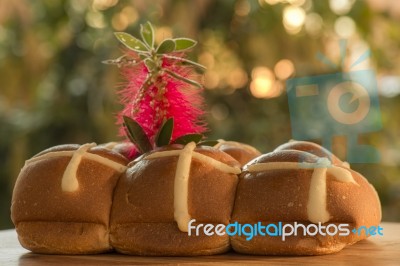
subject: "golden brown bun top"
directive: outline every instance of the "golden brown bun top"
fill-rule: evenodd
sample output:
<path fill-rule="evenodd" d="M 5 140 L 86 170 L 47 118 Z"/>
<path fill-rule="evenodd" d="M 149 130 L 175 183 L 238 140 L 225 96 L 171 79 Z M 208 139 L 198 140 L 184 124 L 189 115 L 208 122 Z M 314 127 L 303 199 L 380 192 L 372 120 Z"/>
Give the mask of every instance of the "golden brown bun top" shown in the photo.
<path fill-rule="evenodd" d="M 62 188 L 62 182 L 63 176 L 67 168 L 71 161 L 72 156 L 39 157 L 51 152 L 66 151 L 76 151 L 81 145 L 69 144 L 57 146 L 47 149 L 33 157 L 39 159 L 34 161 L 28 161 L 22 169 L 17 179 L 13 192 L 11 212 L 13 221 L 16 227 L 20 221 L 78 222 L 101 223 L 107 225 L 110 211 L 113 192 L 121 173 L 110 167 L 97 162 L 89 158 L 83 157 L 74 176 L 78 179 L 79 186 L 76 191 L 64 191 Z M 101 156 L 122 165 L 126 165 L 128 161 L 122 155 L 100 147 L 93 147 L 87 152 Z"/>
<path fill-rule="evenodd" d="M 94 154 L 99 155 L 106 158 L 118 163 L 125 165 L 127 165 L 129 160 L 119 153 L 112 150 L 110 150 L 101 146 L 96 146 L 94 147 L 89 149 L 88 152 Z M 59 145 L 52 147 L 49 148 L 37 154 L 32 157 L 33 158 L 43 155 L 50 152 L 65 151 L 71 151 L 76 150 L 81 146 L 77 144 L 65 144 L 63 145 Z"/>
<path fill-rule="evenodd" d="M 129 160 L 130 159 L 138 157 L 136 156 L 135 147 L 133 143 L 124 141 L 119 141 L 121 142 L 110 142 L 102 144 L 101 144 L 97 147 L 107 148 L 105 149 L 111 150 L 118 153 L 122 155 Z"/>
<path fill-rule="evenodd" d="M 239 167 L 241 166 L 239 162 L 234 158 L 230 155 L 226 153 L 209 146 L 198 146 L 193 150 L 195 151 L 219 161 L 233 167 Z M 128 165 L 128 167 L 130 167 L 134 165 L 151 154 L 158 152 L 172 150 L 182 150 L 184 147 L 184 145 L 178 144 L 172 144 L 161 147 L 159 147 L 149 152 L 144 154 L 137 158 Z"/>
<path fill-rule="evenodd" d="M 274 150 L 276 151 L 270 153 L 264 154 L 254 159 L 248 163 L 243 167 L 243 171 L 247 171 L 248 166 L 260 163 L 275 162 L 297 162 L 302 163 L 300 162 L 313 163 L 317 163 L 320 157 L 317 156 L 313 154 L 307 152 L 296 150 Z"/>
<path fill-rule="evenodd" d="M 279 146 L 275 149 L 275 151 L 286 150 L 296 150 L 311 153 L 319 157 L 329 158 L 328 159 L 334 164 L 341 165 L 344 163 L 339 158 L 323 147 L 315 143 L 306 141 L 300 141 L 292 140 Z"/>
<path fill-rule="evenodd" d="M 251 160 L 261 155 L 261 152 L 259 151 L 255 148 L 247 144 L 233 141 L 223 141 L 218 144 L 215 147 L 220 150 L 228 154 L 238 161 L 242 166 L 249 162 Z"/>

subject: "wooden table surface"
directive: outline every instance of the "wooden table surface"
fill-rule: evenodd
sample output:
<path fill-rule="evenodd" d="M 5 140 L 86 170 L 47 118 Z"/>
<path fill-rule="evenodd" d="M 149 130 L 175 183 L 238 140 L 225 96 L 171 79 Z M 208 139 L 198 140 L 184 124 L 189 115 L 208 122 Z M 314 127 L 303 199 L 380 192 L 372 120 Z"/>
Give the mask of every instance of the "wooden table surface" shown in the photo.
<path fill-rule="evenodd" d="M 111 253 L 112 254 L 71 256 L 61 255 L 43 255 L 31 253 L 20 246 L 15 230 L 8 230 L 0 231 L 0 266 L 10 265 L 37 266 L 55 265 L 59 266 L 68 265 L 140 265 L 159 264 L 166 265 L 181 264 L 204 265 L 230 265 L 234 264 L 239 265 L 277 265 L 343 265 L 400 265 L 400 223 L 382 223 L 383 231 L 384 236 L 374 236 L 366 240 L 359 242 L 352 246 L 346 248 L 340 252 L 332 255 L 295 257 L 269 256 L 249 256 L 230 253 L 222 255 L 197 257 L 147 257 L 129 256 Z"/>

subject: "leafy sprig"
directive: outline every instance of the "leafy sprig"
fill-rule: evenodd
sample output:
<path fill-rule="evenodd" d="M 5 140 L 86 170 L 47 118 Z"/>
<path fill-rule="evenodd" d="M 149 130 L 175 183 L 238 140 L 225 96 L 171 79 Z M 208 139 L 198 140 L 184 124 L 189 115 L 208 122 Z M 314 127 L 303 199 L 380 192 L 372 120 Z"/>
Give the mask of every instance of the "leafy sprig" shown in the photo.
<path fill-rule="evenodd" d="M 174 124 L 173 118 L 168 118 L 163 124 L 160 128 L 156 136 L 155 143 L 157 147 L 165 146 L 171 144 L 180 144 L 185 145 L 191 142 L 195 142 L 199 146 L 214 146 L 219 142 L 211 140 L 200 141 L 205 137 L 201 134 L 190 134 L 184 135 L 178 138 L 173 141 L 171 140 Z M 134 120 L 124 115 L 124 127 L 126 131 L 127 135 L 131 141 L 137 148 L 140 153 L 143 154 L 154 149 L 143 128 Z"/>
<path fill-rule="evenodd" d="M 195 62 L 180 56 L 178 54 L 193 48 L 197 43 L 196 41 L 189 38 L 168 38 L 162 41 L 159 45 L 155 45 L 155 34 L 153 26 L 149 21 L 142 25 L 140 30 L 141 40 L 125 32 L 116 32 L 115 35 L 118 40 L 129 49 L 135 52 L 139 55 L 140 60 L 137 61 L 132 59 L 127 58 L 127 54 L 121 57 L 113 60 L 106 60 L 102 63 L 111 64 L 117 64 L 118 66 L 130 64 L 136 64 L 144 62 L 149 72 L 149 78 L 154 79 L 161 71 L 174 78 L 189 84 L 201 88 L 202 86 L 197 81 L 190 79 L 172 71 L 162 67 L 163 59 L 168 59 L 179 63 L 191 65 L 201 70 L 205 70 L 204 66 Z"/>

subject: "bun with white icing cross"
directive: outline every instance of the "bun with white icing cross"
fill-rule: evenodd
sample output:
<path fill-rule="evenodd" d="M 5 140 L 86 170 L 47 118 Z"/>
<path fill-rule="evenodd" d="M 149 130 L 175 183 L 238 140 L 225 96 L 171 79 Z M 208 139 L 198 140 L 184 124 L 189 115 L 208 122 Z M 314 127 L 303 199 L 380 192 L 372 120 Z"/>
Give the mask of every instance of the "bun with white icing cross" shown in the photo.
<path fill-rule="evenodd" d="M 188 236 L 188 221 L 195 219 L 197 223 L 228 224 L 230 220 L 240 168 L 240 164 L 228 154 L 213 148 L 202 146 L 197 148 L 193 141 L 186 145 L 171 145 L 162 147 L 145 154 L 132 163 L 125 175 L 121 177 L 116 187 L 111 216 L 110 240 L 113 246 L 118 252 L 137 255 L 172 256 L 207 255 L 225 253 L 230 247 L 228 235 L 219 236 L 217 235 L 207 236 L 203 233 L 198 236 L 192 230 L 192 236 Z"/>
<path fill-rule="evenodd" d="M 339 164 L 333 164 L 325 156 L 321 157 L 307 152 L 291 149 L 279 149 L 273 152 L 263 155 L 246 164 L 240 177 L 236 195 L 234 210 L 232 216 L 232 222 L 256 224 L 261 221 L 264 225 L 273 224 L 279 227 L 279 223 L 295 225 L 296 222 L 307 226 L 311 224 L 331 227 L 329 232 L 334 232 L 334 226 L 343 223 L 348 224 L 349 234 L 341 236 L 337 233 L 332 235 L 320 233 L 304 235 L 304 229 L 299 227 L 297 235 L 286 236 L 284 242 L 280 236 L 257 235 L 247 242 L 245 235 L 231 237 L 231 243 L 234 250 L 241 253 L 263 255 L 317 255 L 338 252 L 346 246 L 366 238 L 365 231 L 360 235 L 351 233 L 351 229 L 363 226 L 378 226 L 381 219 L 381 212 L 379 198 L 374 188 L 362 175 L 345 166 Z M 272 229 L 270 233 L 274 233 Z"/>
<path fill-rule="evenodd" d="M 135 158 L 139 155 L 134 152 L 134 144 L 130 142 L 116 142 L 112 141 L 114 142 L 103 143 L 105 144 L 101 144 L 98 146 L 118 153 L 122 155 L 129 160 L 135 159 Z"/>
<path fill-rule="evenodd" d="M 226 153 L 230 155 L 239 162 L 242 166 L 244 165 L 253 159 L 261 155 L 261 152 L 260 152 L 255 148 L 247 144 L 234 141 L 227 141 L 220 139 L 222 140 L 218 140 L 218 143 L 213 147 L 215 148 L 225 152 Z"/>
<path fill-rule="evenodd" d="M 122 155 L 100 147 L 93 143 L 82 145 L 66 145 L 56 146 L 46 150 L 27 160 L 19 175 L 14 188 L 11 209 L 11 216 L 16 228 L 21 245 L 30 250 L 37 253 L 60 254 L 90 254 L 106 252 L 112 249 L 109 240 L 109 219 L 114 188 L 121 174 L 125 172 L 128 161 Z"/>
<path fill-rule="evenodd" d="M 325 148 L 315 143 L 306 141 L 302 141 L 290 140 L 290 141 L 279 146 L 275 149 L 275 151 L 286 150 L 296 150 L 308 152 L 320 157 L 328 158 L 332 163 L 332 164 L 342 166 L 350 169 L 350 165 L 348 163 L 341 160 L 335 155 Z"/>

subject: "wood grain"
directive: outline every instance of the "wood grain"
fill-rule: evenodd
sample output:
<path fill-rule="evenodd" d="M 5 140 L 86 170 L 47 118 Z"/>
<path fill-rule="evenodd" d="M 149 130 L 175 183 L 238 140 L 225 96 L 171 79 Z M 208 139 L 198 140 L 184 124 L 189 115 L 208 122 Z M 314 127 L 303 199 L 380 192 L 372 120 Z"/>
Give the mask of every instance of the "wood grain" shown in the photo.
<path fill-rule="evenodd" d="M 215 256 L 193 257 L 147 257 L 127 256 L 113 253 L 109 254 L 82 256 L 46 255 L 34 254 L 22 248 L 18 242 L 15 230 L 10 230 L 0 231 L 0 265 L 44 266 L 49 265 L 55 265 L 59 266 L 70 265 L 174 265 L 178 264 L 197 265 L 278 265 L 354 265 L 400 265 L 400 223 L 382 223 L 384 236 L 375 236 L 347 248 L 336 254 L 320 256 L 296 257 L 268 256 L 249 256 L 231 253 Z"/>

